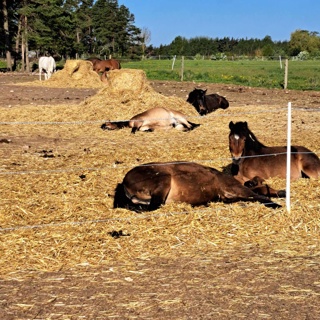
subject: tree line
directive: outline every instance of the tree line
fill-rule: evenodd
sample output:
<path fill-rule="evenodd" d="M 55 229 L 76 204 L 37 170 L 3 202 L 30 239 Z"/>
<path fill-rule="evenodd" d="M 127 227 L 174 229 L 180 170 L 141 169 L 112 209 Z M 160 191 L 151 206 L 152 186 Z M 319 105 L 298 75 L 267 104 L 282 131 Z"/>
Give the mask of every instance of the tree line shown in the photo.
<path fill-rule="evenodd" d="M 151 48 L 150 52 L 155 55 L 170 56 L 175 55 L 179 55 L 195 57 L 198 55 L 213 59 L 223 59 L 242 56 L 249 57 L 288 57 L 295 56 L 315 58 L 320 58 L 320 38 L 318 32 L 312 32 L 305 30 L 297 30 L 291 33 L 290 40 L 286 41 L 273 41 L 270 36 L 266 36 L 262 39 L 249 39 L 245 38 L 237 39 L 227 37 L 221 38 L 197 37 L 189 39 L 179 36 L 174 39 L 169 45 L 162 45 L 158 48 Z"/>
<path fill-rule="evenodd" d="M 302 57 L 320 57 L 320 40 L 318 32 L 313 32 L 305 30 L 297 30 L 292 33 L 289 41 L 273 41 L 270 36 L 266 36 L 262 39 L 250 39 L 246 38 L 236 39 L 227 37 L 221 38 L 199 37 L 187 39 L 178 35 L 170 44 L 157 47 L 148 45 L 151 39 L 150 31 L 146 28 L 141 29 L 135 26 L 135 17 L 126 6 L 118 4 L 118 0 L 0 0 L 0 56 L 6 57 L 8 69 L 15 68 L 16 61 L 20 60 L 20 70 L 30 71 L 29 57 L 49 54 L 56 57 L 71 58 L 97 56 L 111 56 L 119 58 L 139 59 L 157 55 L 168 56 L 181 55 L 194 57 L 198 55 L 213 59 L 222 59 L 237 56 L 265 57 L 280 56 L 295 56 L 303 52 Z"/>
<path fill-rule="evenodd" d="M 135 17 L 126 6 L 118 4 L 118 0 L 8 0 L 1 0 L 0 6 L 1 12 L 0 35 L 0 52 L 7 57 L 7 65 L 11 66 L 11 59 L 21 58 L 22 62 L 22 69 L 29 70 L 28 62 L 33 53 L 44 55 L 45 54 L 74 58 L 81 54 L 94 55 L 116 56 L 133 55 L 141 55 L 145 47 L 143 33 L 141 29 L 135 26 Z"/>

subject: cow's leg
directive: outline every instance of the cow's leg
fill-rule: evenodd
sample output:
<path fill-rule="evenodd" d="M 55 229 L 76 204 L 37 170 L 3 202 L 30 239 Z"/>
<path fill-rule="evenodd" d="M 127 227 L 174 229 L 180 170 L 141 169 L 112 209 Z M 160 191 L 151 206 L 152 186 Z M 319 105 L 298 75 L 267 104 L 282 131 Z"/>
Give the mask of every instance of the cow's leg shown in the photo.
<path fill-rule="evenodd" d="M 142 125 L 144 126 L 136 127 L 135 132 L 133 132 L 133 127 L 132 129 L 132 133 L 135 133 L 137 131 L 149 132 L 153 132 L 154 130 L 154 128 L 151 128 L 147 125 Z"/>
<path fill-rule="evenodd" d="M 249 201 L 257 201 L 265 205 L 266 207 L 277 208 L 278 208 L 282 206 L 275 203 L 267 197 L 263 195 L 260 195 L 256 193 L 244 185 L 232 183 L 230 185 L 230 181 L 224 181 L 224 185 L 222 187 L 221 193 L 221 197 L 222 201 L 226 202 Z"/>
<path fill-rule="evenodd" d="M 148 210 L 150 211 L 157 210 L 162 205 L 166 203 L 166 200 L 171 188 L 171 176 L 169 175 L 164 175 L 166 176 L 162 176 L 159 180 L 158 187 L 152 192 L 151 199 Z"/>
<path fill-rule="evenodd" d="M 257 176 L 252 179 L 245 182 L 244 185 L 250 189 L 254 192 L 260 195 L 263 195 L 269 197 L 286 197 L 286 193 L 285 190 L 276 190 L 266 184 L 264 184 L 264 179 L 261 178 Z"/>
<path fill-rule="evenodd" d="M 132 127 L 131 133 L 134 134 L 135 134 L 138 129 L 137 127 Z"/>
<path fill-rule="evenodd" d="M 179 123 L 175 124 L 174 123 L 173 127 L 178 130 L 181 131 L 187 131 L 191 130 L 189 128 L 184 126 L 183 124 Z"/>

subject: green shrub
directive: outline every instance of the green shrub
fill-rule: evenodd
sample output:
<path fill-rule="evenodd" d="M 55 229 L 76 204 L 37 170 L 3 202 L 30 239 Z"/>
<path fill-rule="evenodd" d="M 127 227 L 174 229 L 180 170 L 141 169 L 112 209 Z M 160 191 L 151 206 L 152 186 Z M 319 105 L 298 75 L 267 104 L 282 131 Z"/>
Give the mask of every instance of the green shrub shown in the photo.
<path fill-rule="evenodd" d="M 0 68 L 3 69 L 7 67 L 6 61 L 0 60 Z"/>

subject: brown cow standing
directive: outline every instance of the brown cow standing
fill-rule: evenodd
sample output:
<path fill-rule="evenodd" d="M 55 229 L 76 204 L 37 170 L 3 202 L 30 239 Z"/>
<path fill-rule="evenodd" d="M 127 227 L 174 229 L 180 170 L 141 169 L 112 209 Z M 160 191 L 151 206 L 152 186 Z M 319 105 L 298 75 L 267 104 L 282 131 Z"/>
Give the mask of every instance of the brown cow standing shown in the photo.
<path fill-rule="evenodd" d="M 98 73 L 103 73 L 107 71 L 118 69 L 121 69 L 121 65 L 119 61 L 115 59 L 100 60 L 96 59 L 93 63 L 93 70 L 97 72 Z"/>
<path fill-rule="evenodd" d="M 98 58 L 88 58 L 90 59 L 85 59 L 93 64 L 93 70 L 99 74 L 102 73 L 101 77 L 101 81 L 106 82 L 107 76 L 107 72 L 111 70 L 121 69 L 121 65 L 119 61 L 115 59 L 112 59 L 102 60 Z"/>

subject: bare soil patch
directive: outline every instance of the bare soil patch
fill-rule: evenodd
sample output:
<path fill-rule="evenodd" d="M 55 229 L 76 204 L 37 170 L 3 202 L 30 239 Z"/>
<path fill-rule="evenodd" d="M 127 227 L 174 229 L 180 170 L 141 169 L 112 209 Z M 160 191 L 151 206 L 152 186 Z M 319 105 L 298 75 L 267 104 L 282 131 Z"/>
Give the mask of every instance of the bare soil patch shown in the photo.
<path fill-rule="evenodd" d="M 72 126 L 47 126 L 1 125 L 0 137 L 12 141 L 0 143 L 2 173 L 10 170 L 11 175 L 1 175 L 2 194 L 1 227 L 8 230 L 0 232 L 0 319 L 274 319 L 319 319 L 320 284 L 319 279 L 320 250 L 319 223 L 319 181 L 302 180 L 293 184 L 294 198 L 292 215 L 286 213 L 284 209 L 273 211 L 256 204 L 231 206 L 215 204 L 197 211 L 186 205 L 169 206 L 161 209 L 154 215 L 145 217 L 125 210 L 112 210 L 112 195 L 115 184 L 134 163 L 181 158 L 191 160 L 213 159 L 221 155 L 211 166 L 221 168 L 227 163 L 228 151 L 226 135 L 228 121 L 248 119 L 262 140 L 284 143 L 286 138 L 276 134 L 285 128 L 285 124 L 276 118 L 285 117 L 288 100 L 300 110 L 294 112 L 294 140 L 307 146 L 319 154 L 319 115 L 320 93 L 252 88 L 230 85 L 150 81 L 150 86 L 157 92 L 169 98 L 177 97 L 185 100 L 194 87 L 201 87 L 225 96 L 230 102 L 228 113 L 218 112 L 206 118 L 195 118 L 202 126 L 191 133 L 162 133 L 160 137 L 152 134 L 140 133 L 133 137 L 126 131 L 101 133 L 99 120 L 111 115 L 115 118 L 135 113 L 138 107 L 122 97 L 123 110 L 102 101 L 113 98 L 101 92 L 98 100 L 99 88 L 66 88 L 24 85 L 24 82 L 37 81 L 38 75 L 7 73 L 0 75 L 0 109 L 9 117 L 0 121 L 28 121 L 28 112 L 33 115 L 32 121 L 89 119 L 95 123 Z M 111 176 L 109 166 L 120 169 L 115 178 Z M 283 182 L 275 179 L 273 185 L 283 187 Z M 273 108 L 279 108 L 279 113 L 267 113 Z M 17 175 L 12 173 L 24 170 L 29 173 Z M 71 221 L 78 222 L 71 227 L 66 224 Z M 33 226 L 15 230 L 15 226 Z M 121 230 L 125 236 L 111 232 Z M 78 105 L 87 100 L 87 107 Z M 188 115 L 195 116 L 191 108 Z"/>
<path fill-rule="evenodd" d="M 50 105 L 66 103 L 76 104 L 82 102 L 87 98 L 95 94 L 99 90 L 94 88 L 56 88 L 36 86 L 32 87 L 33 86 L 18 85 L 32 81 L 38 81 L 39 79 L 38 75 L 18 73 L 0 73 L 0 106 L 4 107 L 8 107 L 20 105 Z"/>
<path fill-rule="evenodd" d="M 184 82 L 160 81 L 150 81 L 151 86 L 158 92 L 166 96 L 176 96 L 187 100 L 187 94 L 197 87 L 207 89 L 209 93 L 218 93 L 227 97 L 230 103 L 235 106 L 248 105 L 264 105 L 283 106 L 290 100 L 295 107 L 319 107 L 320 96 L 320 92 L 255 88 L 232 85 L 215 84 Z M 32 81 L 38 81 L 38 75 L 34 74 L 14 73 L 0 73 L 0 92 L 1 98 L 0 102 L 1 106 L 19 105 L 49 105 L 63 103 L 68 103 L 72 104 L 81 102 L 98 92 L 99 88 L 68 88 L 32 86 L 19 86 L 19 84 Z"/>

